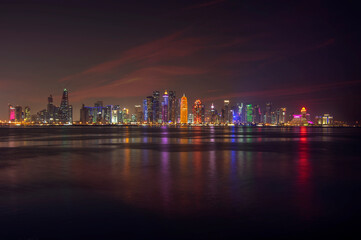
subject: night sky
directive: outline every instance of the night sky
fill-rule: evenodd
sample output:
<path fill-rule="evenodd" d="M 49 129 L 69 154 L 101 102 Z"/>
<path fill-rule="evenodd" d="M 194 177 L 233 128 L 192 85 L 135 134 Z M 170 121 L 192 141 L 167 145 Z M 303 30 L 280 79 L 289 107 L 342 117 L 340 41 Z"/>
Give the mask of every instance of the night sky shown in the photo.
<path fill-rule="evenodd" d="M 360 66 L 361 44 L 359 9 L 356 5 L 343 1 L 336 4 L 331 1 L 243 1 L 239 0 L 169 1 L 6 1 L 0 1 L 0 120 L 8 119 L 8 104 L 30 106 L 33 114 L 46 108 L 48 94 L 53 94 L 55 103 L 59 105 L 63 88 L 69 89 L 69 99 L 74 108 L 74 119 L 78 121 L 81 104 L 93 105 L 96 100 L 103 100 L 105 104 L 118 104 L 131 110 L 155 90 L 175 90 L 179 98 L 185 92 L 190 104 L 199 97 L 208 107 L 213 101 L 219 110 L 224 99 L 230 99 L 232 103 L 239 102 L 259 104 L 263 112 L 266 102 L 270 101 L 277 107 L 287 107 L 288 112 L 298 112 L 304 105 L 313 116 L 329 112 L 338 120 L 352 121 L 361 119 L 361 70 Z"/>

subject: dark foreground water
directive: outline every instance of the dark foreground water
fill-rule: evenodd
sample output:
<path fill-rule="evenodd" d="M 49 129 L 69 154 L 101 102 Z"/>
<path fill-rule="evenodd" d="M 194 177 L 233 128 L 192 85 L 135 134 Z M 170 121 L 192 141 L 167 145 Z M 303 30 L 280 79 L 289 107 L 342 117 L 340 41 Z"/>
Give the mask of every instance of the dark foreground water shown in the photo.
<path fill-rule="evenodd" d="M 181 128 L 72 127 L 60 128 L 0 128 L 0 239 L 225 239 L 280 238 L 289 239 L 300 238 L 307 239 L 334 237 L 359 239 L 359 226 L 361 206 L 361 129 L 349 128 Z"/>

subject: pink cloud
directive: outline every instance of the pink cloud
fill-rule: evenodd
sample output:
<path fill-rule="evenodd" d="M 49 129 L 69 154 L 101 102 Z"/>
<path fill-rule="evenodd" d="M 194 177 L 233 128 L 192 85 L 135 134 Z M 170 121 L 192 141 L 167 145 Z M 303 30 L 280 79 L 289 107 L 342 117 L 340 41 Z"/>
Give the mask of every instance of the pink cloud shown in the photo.
<path fill-rule="evenodd" d="M 78 90 L 72 91 L 71 95 L 73 101 L 77 102 L 89 98 L 89 96 L 96 97 L 113 97 L 118 98 L 140 96 L 144 96 L 155 88 L 161 88 L 172 80 L 177 76 L 198 75 L 206 73 L 207 70 L 198 68 L 174 66 L 158 66 L 154 67 L 149 67 L 137 70 L 129 74 L 124 77 L 99 86 L 90 86 Z"/>
<path fill-rule="evenodd" d="M 60 82 L 68 81 L 74 79 L 78 79 L 84 77 L 100 74 L 108 73 L 113 70 L 116 70 L 120 67 L 129 64 L 133 64 L 141 61 L 152 62 L 157 62 L 163 59 L 168 59 L 187 56 L 203 48 L 203 39 L 197 38 L 181 38 L 186 30 L 182 30 L 167 36 L 139 46 L 133 48 L 123 52 L 119 58 L 96 65 L 81 72 L 73 75 L 64 77 L 65 78 L 60 79 Z"/>

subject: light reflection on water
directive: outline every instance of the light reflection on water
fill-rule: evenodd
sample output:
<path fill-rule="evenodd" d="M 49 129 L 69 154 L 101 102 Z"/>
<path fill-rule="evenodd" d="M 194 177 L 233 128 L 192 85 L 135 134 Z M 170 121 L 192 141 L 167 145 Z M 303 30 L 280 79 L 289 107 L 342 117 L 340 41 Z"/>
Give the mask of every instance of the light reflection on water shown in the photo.
<path fill-rule="evenodd" d="M 242 128 L 212 128 L 143 128 L 125 129 L 119 128 L 89 129 L 90 133 L 77 129 L 70 129 L 65 132 L 58 129 L 47 129 L 51 134 L 41 129 L 24 129 L 12 130 L 8 137 L 4 137 L 8 133 L 2 128 L 0 174 L 0 215 L 6 218 L 14 219 L 31 217 L 35 211 L 42 216 L 57 221 L 45 214 L 46 210 L 45 206 L 52 208 L 54 218 L 60 221 L 65 218 L 75 222 L 80 214 L 90 214 L 95 211 L 93 207 L 108 206 L 116 218 L 130 213 L 117 211 L 123 207 L 172 219 L 191 219 L 195 216 L 218 219 L 231 219 L 236 222 L 244 221 L 272 226 L 273 216 L 286 224 L 303 222 L 311 228 L 310 222 L 330 217 L 337 225 L 337 217 L 346 212 L 351 217 L 354 206 L 340 211 L 334 208 L 335 201 L 327 197 L 338 192 L 352 202 L 358 199 L 348 186 L 347 177 L 353 177 L 355 185 L 360 186 L 360 178 L 358 172 L 350 165 L 359 155 L 357 136 L 359 132 L 341 129 L 331 129 L 292 128 L 288 129 Z M 340 163 L 340 155 L 348 164 Z M 91 207 L 82 206 L 87 202 L 92 203 Z M 86 213 L 76 213 L 84 207 Z M 354 199 L 347 198 L 352 193 Z M 106 210 L 97 214 L 107 214 Z M 22 135 L 27 131 L 28 137 Z"/>

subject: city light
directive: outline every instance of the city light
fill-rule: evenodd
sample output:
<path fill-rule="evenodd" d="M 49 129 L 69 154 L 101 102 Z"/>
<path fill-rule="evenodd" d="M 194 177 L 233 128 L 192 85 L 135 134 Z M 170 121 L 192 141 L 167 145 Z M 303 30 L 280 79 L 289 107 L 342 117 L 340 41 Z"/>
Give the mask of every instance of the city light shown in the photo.
<path fill-rule="evenodd" d="M 161 97 L 160 91 L 153 91 L 152 95 L 146 97 L 141 104 L 134 105 L 134 112 L 125 107 L 118 105 L 104 105 L 102 101 L 96 101 L 93 106 L 86 106 L 83 104 L 80 110 L 80 117 L 79 121 L 73 120 L 73 107 L 69 102 L 69 92 L 65 87 L 59 107 L 54 105 L 52 94 L 48 98 L 48 103 L 46 108 L 32 115 L 28 105 L 24 109 L 20 106 L 8 105 L 9 115 L 8 120 L 0 122 L 3 125 L 25 126 L 38 125 L 44 126 L 55 125 L 146 125 L 150 126 L 167 125 L 195 125 L 206 126 L 210 125 L 229 126 L 349 126 L 343 122 L 335 121 L 333 116 L 329 114 L 320 115 L 315 117 L 313 122 L 305 106 L 301 107 L 300 114 L 293 114 L 287 115 L 287 107 L 274 108 L 273 103 L 267 102 L 263 111 L 260 105 L 251 103 L 233 102 L 224 99 L 222 108 L 218 111 L 213 103 L 208 107 L 198 98 L 191 107 L 192 111 L 188 113 L 188 100 L 184 93 L 180 100 L 176 96 L 176 92 L 165 90 Z"/>

